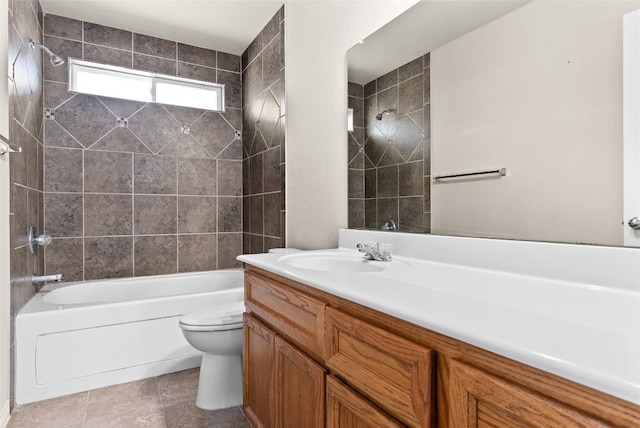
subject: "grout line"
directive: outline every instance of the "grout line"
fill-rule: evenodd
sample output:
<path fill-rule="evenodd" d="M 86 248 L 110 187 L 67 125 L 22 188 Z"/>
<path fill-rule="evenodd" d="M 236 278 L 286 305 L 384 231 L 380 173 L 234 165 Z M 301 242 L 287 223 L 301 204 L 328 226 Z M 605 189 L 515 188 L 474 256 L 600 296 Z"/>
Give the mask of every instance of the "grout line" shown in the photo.
<path fill-rule="evenodd" d="M 86 425 L 88 414 L 89 399 L 90 391 L 87 391 L 85 401 L 84 413 L 83 418 L 83 422 L 82 427 L 84 428 Z"/>
<path fill-rule="evenodd" d="M 131 187 L 132 191 L 131 196 L 132 218 L 132 232 L 133 236 L 131 240 L 132 268 L 132 276 L 135 277 L 136 264 L 135 249 L 135 217 L 135 156 L 136 155 L 132 154 L 131 159 Z"/>
<path fill-rule="evenodd" d="M 167 426 L 168 428 L 167 420 L 167 416 L 165 406 L 165 404 L 162 399 L 162 395 L 160 392 L 160 388 L 158 384 L 158 376 L 155 376 L 154 379 L 156 387 L 156 389 L 157 397 L 161 407 L 164 421 L 166 427 Z"/>
<path fill-rule="evenodd" d="M 82 210 L 82 228 L 83 226 L 82 235 L 82 279 L 85 280 L 86 276 L 86 245 L 85 240 L 86 236 L 85 227 L 85 178 L 85 152 L 86 151 L 82 150 Z"/>
<path fill-rule="evenodd" d="M 202 195 L 198 194 L 187 194 L 173 193 L 169 194 L 163 193 L 141 193 L 119 192 L 84 192 L 80 191 L 76 192 L 58 191 L 40 191 L 18 183 L 12 183 L 15 185 L 23 188 L 37 191 L 43 193 L 51 194 L 86 195 L 101 195 L 124 196 L 132 195 L 135 196 L 147 196 L 170 197 L 183 197 L 206 198 L 214 198 L 218 196 L 209 194 Z M 220 197 L 238 197 L 243 195 L 231 194 L 224 194 Z M 263 194 L 275 193 L 280 192 L 278 191 L 266 192 Z"/>
<path fill-rule="evenodd" d="M 215 160 L 216 170 L 216 195 L 218 199 L 216 201 L 216 232 L 220 231 L 218 225 L 220 221 L 220 218 L 218 210 L 219 198 L 220 197 L 219 192 L 219 179 L 220 171 L 219 160 Z M 219 236 L 216 236 L 215 245 L 215 264 L 214 269 L 218 269 L 219 265 Z M 240 198 L 240 203 L 241 209 L 242 212 L 242 201 Z M 217 62 L 217 56 L 216 58 L 216 64 Z"/>
<path fill-rule="evenodd" d="M 179 209 L 180 196 L 178 196 L 180 185 L 180 173 L 179 175 L 180 170 L 179 166 L 180 162 L 177 158 L 175 164 L 176 188 L 176 225 L 175 223 L 176 231 L 176 272 L 180 272 L 180 257 L 178 233 L 180 232 Z M 176 47 L 176 53 L 177 51 L 177 45 Z"/>

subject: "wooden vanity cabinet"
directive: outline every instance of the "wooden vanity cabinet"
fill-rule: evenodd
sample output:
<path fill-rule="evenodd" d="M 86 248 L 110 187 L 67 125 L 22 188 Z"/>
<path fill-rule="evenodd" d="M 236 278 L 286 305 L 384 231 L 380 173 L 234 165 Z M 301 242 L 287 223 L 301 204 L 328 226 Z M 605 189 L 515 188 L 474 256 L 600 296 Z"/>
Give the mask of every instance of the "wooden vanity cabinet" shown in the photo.
<path fill-rule="evenodd" d="M 245 277 L 246 297 L 244 368 L 244 412 L 253 427 L 334 428 L 441 427 L 445 428 L 486 427 L 640 427 L 640 406 L 631 403 L 382 313 L 366 307 L 251 266 L 246 266 Z"/>
<path fill-rule="evenodd" d="M 277 428 L 325 427 L 325 369 L 313 359 L 320 360 L 322 356 L 325 303 L 256 273 L 247 270 L 245 274 L 245 301 L 246 305 L 244 342 L 244 410 L 248 420 L 254 427 Z"/>

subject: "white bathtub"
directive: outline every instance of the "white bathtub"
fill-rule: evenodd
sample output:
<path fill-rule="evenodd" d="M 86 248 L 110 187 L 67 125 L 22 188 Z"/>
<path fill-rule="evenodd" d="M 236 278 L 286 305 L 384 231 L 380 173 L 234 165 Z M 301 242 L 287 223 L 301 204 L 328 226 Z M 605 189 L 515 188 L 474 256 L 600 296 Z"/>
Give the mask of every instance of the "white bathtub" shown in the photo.
<path fill-rule="evenodd" d="M 243 270 L 220 270 L 215 271 L 69 283 L 45 286 L 16 316 L 16 403 L 21 404 L 41 400 L 200 366 L 201 354 L 186 342 L 177 321 L 184 314 L 218 303 L 226 303 L 243 300 Z"/>

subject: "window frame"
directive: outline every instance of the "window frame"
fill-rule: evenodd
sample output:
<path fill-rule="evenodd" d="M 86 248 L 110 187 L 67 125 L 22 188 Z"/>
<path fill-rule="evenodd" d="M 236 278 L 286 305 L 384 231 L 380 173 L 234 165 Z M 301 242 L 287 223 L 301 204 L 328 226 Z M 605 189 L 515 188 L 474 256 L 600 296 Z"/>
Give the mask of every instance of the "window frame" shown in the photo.
<path fill-rule="evenodd" d="M 68 89 L 70 92 L 86 94 L 98 96 L 110 97 L 110 95 L 104 91 L 89 92 L 84 90 L 78 90 L 77 71 L 89 69 L 103 71 L 123 77 L 131 76 L 136 80 L 148 80 L 150 84 L 150 98 L 146 99 L 119 97 L 114 97 L 128 100 L 169 105 L 174 105 L 211 111 L 221 112 L 222 113 L 226 111 L 225 102 L 225 85 L 223 84 L 209 82 L 149 72 L 105 64 L 96 63 L 72 58 L 69 58 L 68 77 Z M 174 83 L 180 86 L 209 90 L 213 90 L 217 95 L 217 101 L 215 109 L 204 107 L 197 105 L 190 105 L 163 102 L 157 102 L 157 96 L 156 89 L 158 83 Z"/>

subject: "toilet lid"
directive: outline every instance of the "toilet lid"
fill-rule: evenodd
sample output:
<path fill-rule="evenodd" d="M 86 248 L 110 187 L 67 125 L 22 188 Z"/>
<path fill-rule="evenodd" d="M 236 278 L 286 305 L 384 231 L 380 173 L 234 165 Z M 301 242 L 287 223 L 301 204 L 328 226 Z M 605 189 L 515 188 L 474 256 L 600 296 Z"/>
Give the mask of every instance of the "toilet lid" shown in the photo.
<path fill-rule="evenodd" d="M 245 308 L 243 301 L 235 302 L 207 307 L 192 313 L 187 314 L 181 317 L 179 322 L 182 326 L 191 327 L 219 327 L 216 329 L 225 329 L 238 328 L 242 326 L 242 319 Z"/>

